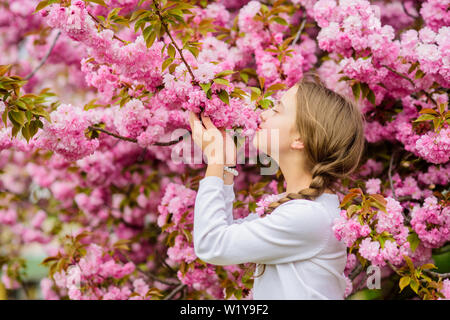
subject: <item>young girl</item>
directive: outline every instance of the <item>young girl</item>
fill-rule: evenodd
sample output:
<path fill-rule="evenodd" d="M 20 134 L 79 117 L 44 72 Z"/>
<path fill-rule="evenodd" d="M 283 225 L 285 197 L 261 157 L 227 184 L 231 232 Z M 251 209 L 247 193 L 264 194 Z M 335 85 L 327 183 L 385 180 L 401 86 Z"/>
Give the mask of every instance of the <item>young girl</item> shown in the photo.
<path fill-rule="evenodd" d="M 334 193 L 336 181 L 347 177 L 359 167 L 365 145 L 364 130 L 364 118 L 358 107 L 350 101 L 325 87 L 320 81 L 304 78 L 285 92 L 278 104 L 260 114 L 261 122 L 252 144 L 260 150 L 266 150 L 269 157 L 278 148 L 278 164 L 286 182 L 286 192 L 280 194 L 279 200 L 270 204 L 263 218 L 254 212 L 242 219 L 234 220 L 232 210 L 235 197 L 233 179 L 234 175 L 224 170 L 224 164 L 233 165 L 226 156 L 236 154 L 230 137 L 224 134 L 224 130 L 217 129 L 208 117 L 201 116 L 203 125 L 192 111 L 189 118 L 194 141 L 201 147 L 208 160 L 206 175 L 200 182 L 195 204 L 193 237 L 195 253 L 203 261 L 217 265 L 227 265 L 251 262 L 262 265 L 262 273 L 254 278 L 253 299 L 344 299 L 346 282 L 343 274 L 347 259 L 346 246 L 335 238 L 332 230 L 333 220 L 339 217 L 340 203 L 338 195 Z M 277 145 L 271 145 L 271 139 L 260 139 L 262 130 L 274 130 L 278 130 L 279 140 Z M 206 130 L 224 139 L 225 148 L 211 148 L 212 139 L 205 136 Z"/>

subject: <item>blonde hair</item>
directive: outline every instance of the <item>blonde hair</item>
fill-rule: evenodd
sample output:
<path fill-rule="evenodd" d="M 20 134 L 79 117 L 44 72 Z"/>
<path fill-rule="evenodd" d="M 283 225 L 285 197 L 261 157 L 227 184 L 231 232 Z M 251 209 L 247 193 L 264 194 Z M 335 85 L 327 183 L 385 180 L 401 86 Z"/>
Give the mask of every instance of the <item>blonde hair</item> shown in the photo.
<path fill-rule="evenodd" d="M 365 119 L 358 105 L 345 97 L 327 88 L 317 74 L 309 72 L 298 82 L 296 118 L 296 126 L 304 145 L 304 149 L 306 170 L 312 174 L 312 180 L 308 188 L 301 190 L 297 193 L 290 193 L 269 205 L 264 212 L 263 216 L 271 212 L 280 205 L 294 199 L 301 199 L 314 200 L 322 194 L 328 188 L 336 193 L 335 184 L 341 179 L 347 178 L 360 166 L 365 147 L 364 125 Z M 261 276 L 266 268 L 264 263 L 262 272 L 255 277 Z"/>

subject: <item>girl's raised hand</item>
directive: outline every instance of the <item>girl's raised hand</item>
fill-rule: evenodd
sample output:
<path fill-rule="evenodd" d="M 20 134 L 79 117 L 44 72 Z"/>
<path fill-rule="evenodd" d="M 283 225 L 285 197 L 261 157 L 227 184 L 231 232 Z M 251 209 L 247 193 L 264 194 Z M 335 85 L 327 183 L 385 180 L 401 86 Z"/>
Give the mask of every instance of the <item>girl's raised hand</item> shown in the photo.
<path fill-rule="evenodd" d="M 194 142 L 202 149 L 208 160 L 208 164 L 223 164 L 231 166 L 236 164 L 236 149 L 233 141 L 231 137 L 227 135 L 224 128 L 219 130 L 212 122 L 210 118 L 202 114 L 201 117 L 202 121 L 200 121 L 195 113 L 189 110 L 189 120 Z"/>
<path fill-rule="evenodd" d="M 202 121 L 200 121 L 195 113 L 189 110 L 189 120 L 193 139 L 196 144 L 201 148 L 203 152 L 206 156 L 209 164 L 224 164 L 223 147 L 223 140 L 221 132 L 217 129 L 208 117 L 201 115 Z"/>

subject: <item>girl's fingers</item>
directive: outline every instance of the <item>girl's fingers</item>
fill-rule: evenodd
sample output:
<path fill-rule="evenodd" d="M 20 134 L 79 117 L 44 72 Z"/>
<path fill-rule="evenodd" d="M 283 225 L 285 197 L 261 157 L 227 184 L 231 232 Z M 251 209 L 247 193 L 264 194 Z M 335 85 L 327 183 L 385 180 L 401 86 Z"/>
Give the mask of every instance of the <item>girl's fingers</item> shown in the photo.
<path fill-rule="evenodd" d="M 204 135 L 204 129 L 203 125 L 194 112 L 190 111 L 189 114 L 189 120 L 191 128 L 191 132 L 192 138 L 197 145 L 202 146 L 203 146 L 203 142 L 202 142 Z"/>
<path fill-rule="evenodd" d="M 203 129 L 203 126 L 201 122 L 198 118 L 194 112 L 190 111 L 189 112 L 189 121 L 191 129 L 193 132 L 195 129 L 199 130 Z M 197 129 L 198 128 L 200 129 Z"/>
<path fill-rule="evenodd" d="M 208 129 L 214 129 L 216 128 L 215 125 L 214 125 L 209 117 L 203 115 L 203 114 L 202 112 L 201 117 L 202 121 L 204 124 L 207 130 Z"/>

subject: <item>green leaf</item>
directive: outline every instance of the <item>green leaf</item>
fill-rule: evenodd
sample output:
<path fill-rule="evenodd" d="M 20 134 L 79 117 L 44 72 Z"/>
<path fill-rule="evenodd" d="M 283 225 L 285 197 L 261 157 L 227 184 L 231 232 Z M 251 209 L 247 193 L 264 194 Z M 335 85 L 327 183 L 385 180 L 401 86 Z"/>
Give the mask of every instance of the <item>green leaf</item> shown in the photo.
<path fill-rule="evenodd" d="M 174 73 L 176 68 L 180 63 L 172 63 L 169 67 L 168 69 L 171 74 L 172 74 Z"/>
<path fill-rule="evenodd" d="M 34 12 L 33 13 L 33 14 L 36 13 L 44 8 L 49 5 L 50 5 L 50 1 L 46 0 L 45 1 L 41 1 L 37 6 Z"/>
<path fill-rule="evenodd" d="M 16 125 L 14 125 L 12 129 L 12 136 L 15 137 L 16 137 L 19 131 L 20 131 L 20 127 Z"/>
<path fill-rule="evenodd" d="M 412 72 L 413 70 L 414 72 L 414 70 L 419 64 L 420 63 L 416 62 L 412 64 L 408 71 L 408 74 Z"/>
<path fill-rule="evenodd" d="M 37 133 L 38 129 L 38 121 L 40 120 L 34 120 L 30 122 L 29 129 L 30 136 L 31 138 Z"/>
<path fill-rule="evenodd" d="M 248 83 L 249 75 L 247 73 L 241 72 L 240 71 L 240 76 L 245 83 Z"/>
<path fill-rule="evenodd" d="M 218 94 L 219 97 L 225 104 L 229 105 L 229 97 L 227 91 L 223 90 L 220 90 Z"/>
<path fill-rule="evenodd" d="M 5 126 L 6 128 L 7 124 L 8 111 L 5 107 L 5 109 L 2 115 L 2 119 Z"/>
<path fill-rule="evenodd" d="M 339 77 L 338 81 L 344 81 L 351 80 L 351 78 L 347 76 L 344 76 L 340 78 Z"/>
<path fill-rule="evenodd" d="M 410 286 L 416 294 L 418 294 L 419 282 L 414 279 L 411 279 Z"/>
<path fill-rule="evenodd" d="M 268 88 L 267 87 L 267 91 L 274 91 L 286 89 L 287 86 L 285 84 L 281 83 L 277 83 L 272 85 Z"/>
<path fill-rule="evenodd" d="M 420 116 L 420 117 L 413 121 L 414 122 L 419 122 L 423 121 L 434 120 L 435 118 L 436 117 L 430 114 L 424 114 Z"/>
<path fill-rule="evenodd" d="M 260 105 L 265 109 L 269 108 L 271 105 L 271 100 L 269 99 L 263 99 L 260 101 Z"/>
<path fill-rule="evenodd" d="M 199 51 L 200 50 L 196 47 L 192 46 L 187 46 L 187 49 L 196 57 L 198 57 Z"/>
<path fill-rule="evenodd" d="M 133 13 L 129 19 L 130 23 L 131 22 L 137 19 L 138 17 L 143 18 L 145 13 L 145 16 L 147 16 L 152 13 L 151 12 L 147 10 L 143 9 L 141 9 L 134 12 Z"/>
<path fill-rule="evenodd" d="M 229 86 L 229 81 L 225 79 L 221 78 L 216 78 L 212 80 L 215 82 L 215 83 Z"/>
<path fill-rule="evenodd" d="M 149 26 L 145 28 L 143 32 L 144 39 L 146 42 L 147 48 L 150 48 L 156 38 L 156 33 L 152 26 Z"/>
<path fill-rule="evenodd" d="M 27 141 L 28 142 L 29 142 L 30 136 L 29 127 L 26 123 L 22 128 L 22 135 Z"/>
<path fill-rule="evenodd" d="M 216 78 L 220 78 L 234 73 L 237 71 L 229 70 L 225 70 L 223 71 L 222 71 L 216 74 L 215 77 Z"/>
<path fill-rule="evenodd" d="M 24 123 L 26 119 L 24 113 L 25 112 L 19 111 L 10 111 L 9 114 L 8 114 L 11 121 L 16 123 L 20 126 L 22 126 Z"/>
<path fill-rule="evenodd" d="M 414 266 L 413 262 L 412 262 L 411 258 L 406 255 L 403 255 L 404 258 L 408 266 L 411 273 L 413 273 L 415 269 Z"/>
<path fill-rule="evenodd" d="M 211 86 L 211 83 L 200 83 L 200 85 L 205 93 L 206 94 L 207 94 Z"/>
<path fill-rule="evenodd" d="M 286 20 L 282 18 L 277 16 L 278 17 L 273 18 L 272 20 L 278 23 L 278 24 L 285 25 L 285 26 L 289 24 L 287 22 Z"/>
<path fill-rule="evenodd" d="M 354 85 L 352 85 L 353 96 L 354 95 L 356 101 L 358 101 L 360 97 L 361 87 L 361 86 L 360 82 L 356 82 Z"/>
<path fill-rule="evenodd" d="M 409 276 L 405 276 L 401 278 L 399 282 L 400 292 L 407 286 L 410 284 L 411 278 Z"/>
<path fill-rule="evenodd" d="M 92 2 L 98 4 L 102 6 L 107 7 L 106 3 L 102 0 L 89 0 L 87 1 Z"/>
<path fill-rule="evenodd" d="M 367 98 L 369 101 L 370 102 L 375 106 L 376 106 L 376 99 L 375 95 L 373 91 L 369 89 L 369 94 L 368 92 Z"/>
<path fill-rule="evenodd" d="M 415 79 L 419 79 L 424 77 L 423 76 L 426 74 L 420 69 L 418 69 L 415 74 Z"/>
<path fill-rule="evenodd" d="M 173 58 L 169 58 L 165 60 L 162 65 L 162 71 L 163 71 L 172 63 L 174 59 Z"/>
<path fill-rule="evenodd" d="M 30 120 L 31 122 L 32 115 L 31 111 L 27 110 L 25 113 L 26 117 L 29 123 Z"/>
<path fill-rule="evenodd" d="M 362 83 L 360 84 L 362 93 L 362 98 L 365 98 L 368 94 L 370 89 L 368 85 L 366 84 L 368 83 Z"/>
<path fill-rule="evenodd" d="M 173 45 L 171 44 L 169 44 L 169 46 L 167 50 L 168 50 L 168 53 L 171 58 L 175 58 L 176 51 Z"/>
<path fill-rule="evenodd" d="M 431 269 L 437 269 L 437 268 L 434 264 L 430 263 L 426 264 L 425 264 L 420 267 L 422 270 Z"/>

